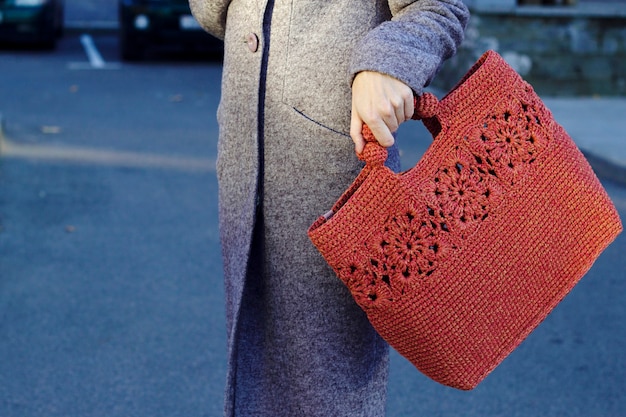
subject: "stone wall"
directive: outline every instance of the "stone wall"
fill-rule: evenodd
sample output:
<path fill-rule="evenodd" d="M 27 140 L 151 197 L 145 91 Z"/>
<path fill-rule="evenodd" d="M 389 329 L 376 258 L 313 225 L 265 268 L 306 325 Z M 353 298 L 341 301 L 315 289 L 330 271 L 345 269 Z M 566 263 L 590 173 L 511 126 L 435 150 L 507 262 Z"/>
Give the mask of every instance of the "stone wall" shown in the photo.
<path fill-rule="evenodd" d="M 611 3 L 587 5 L 580 3 L 578 5 L 565 7 L 517 6 L 499 10 L 491 8 L 472 7 L 472 18 L 466 33 L 466 39 L 456 56 L 444 64 L 434 83 L 435 88 L 449 90 L 469 67 L 488 49 L 496 50 L 528 81 L 533 85 L 539 94 L 561 96 L 626 95 L 626 3 L 619 4 Z"/>

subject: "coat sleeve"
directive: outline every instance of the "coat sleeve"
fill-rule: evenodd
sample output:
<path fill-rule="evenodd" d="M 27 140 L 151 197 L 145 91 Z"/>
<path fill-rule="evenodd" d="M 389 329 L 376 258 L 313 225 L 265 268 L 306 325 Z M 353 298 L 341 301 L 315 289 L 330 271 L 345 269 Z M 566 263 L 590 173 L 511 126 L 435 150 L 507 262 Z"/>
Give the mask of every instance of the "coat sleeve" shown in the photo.
<path fill-rule="evenodd" d="M 454 55 L 463 38 L 465 28 L 469 19 L 469 11 L 461 0 L 388 0 L 392 15 L 392 19 L 381 24 L 366 34 L 355 47 L 350 65 L 351 82 L 358 72 L 368 70 L 387 74 L 406 83 L 419 95 L 423 92 L 423 88 L 429 84 L 444 60 Z"/>
<path fill-rule="evenodd" d="M 209 33 L 219 39 L 223 40 L 225 35 L 225 30 L 227 10 L 231 0 L 189 0 L 189 4 L 193 15 L 203 28 Z"/>

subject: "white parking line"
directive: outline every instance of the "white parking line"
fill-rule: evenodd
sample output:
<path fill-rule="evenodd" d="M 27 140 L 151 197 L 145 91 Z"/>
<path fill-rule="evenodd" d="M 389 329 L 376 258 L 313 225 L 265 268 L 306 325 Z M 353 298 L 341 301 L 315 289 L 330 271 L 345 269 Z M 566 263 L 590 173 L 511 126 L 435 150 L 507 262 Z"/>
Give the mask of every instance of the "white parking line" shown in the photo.
<path fill-rule="evenodd" d="M 83 34 L 80 38 L 80 41 L 83 46 L 89 62 L 72 62 L 68 63 L 68 68 L 73 70 L 92 69 L 120 69 L 120 63 L 106 63 L 96 46 L 91 36 L 87 34 Z"/>
<path fill-rule="evenodd" d="M 88 58 L 91 65 L 95 68 L 105 68 L 105 62 L 94 43 L 92 37 L 87 34 L 83 34 L 80 38 L 81 43 L 85 49 Z"/>

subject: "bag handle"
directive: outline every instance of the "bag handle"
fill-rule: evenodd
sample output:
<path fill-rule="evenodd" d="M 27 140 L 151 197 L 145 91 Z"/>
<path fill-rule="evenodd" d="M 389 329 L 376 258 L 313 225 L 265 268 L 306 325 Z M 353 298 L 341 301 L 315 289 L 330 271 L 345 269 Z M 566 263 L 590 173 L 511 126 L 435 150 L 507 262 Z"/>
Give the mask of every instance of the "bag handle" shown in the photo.
<path fill-rule="evenodd" d="M 363 152 L 357 155 L 359 159 L 366 162 L 365 166 L 350 186 L 335 203 L 330 211 L 319 217 L 310 230 L 315 229 L 327 221 L 344 206 L 354 193 L 358 190 L 368 177 L 372 170 L 378 166 L 383 166 L 387 158 L 387 149 L 379 145 L 368 126 L 364 125 L 362 131 L 363 136 L 366 142 Z M 439 111 L 439 101 L 436 96 L 430 93 L 425 93 L 420 96 L 414 96 L 414 104 L 415 110 L 412 119 L 417 120 L 422 120 L 425 125 L 435 137 L 435 132 L 432 127 L 439 124 L 436 118 Z"/>
<path fill-rule="evenodd" d="M 366 143 L 363 152 L 357 155 L 359 159 L 363 161 L 370 166 L 381 166 L 387 161 L 387 149 L 379 145 L 368 125 L 363 124 L 362 134 Z M 414 120 L 422 120 L 426 125 L 426 120 L 436 117 L 439 109 L 439 100 L 434 94 L 427 92 L 419 96 L 414 96 L 414 105 L 415 109 L 412 118 Z"/>

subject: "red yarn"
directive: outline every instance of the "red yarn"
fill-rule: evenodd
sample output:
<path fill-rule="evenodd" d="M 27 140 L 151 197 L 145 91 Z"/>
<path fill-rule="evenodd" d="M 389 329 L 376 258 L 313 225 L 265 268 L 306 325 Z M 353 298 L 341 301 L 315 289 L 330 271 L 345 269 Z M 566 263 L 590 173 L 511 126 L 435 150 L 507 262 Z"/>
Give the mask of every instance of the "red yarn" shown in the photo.
<path fill-rule="evenodd" d="M 457 86 L 439 102 L 432 94 L 424 94 L 416 102 L 416 114 L 436 138 L 417 166 L 399 175 L 384 166 L 387 151 L 378 145 L 366 126 L 363 133 L 368 142 L 361 156 L 366 163 L 365 168 L 328 214 L 319 218 L 309 229 L 309 237 L 348 288 L 379 334 L 426 375 L 443 384 L 462 389 L 473 389 L 539 324 L 585 274 L 597 258 L 622 230 L 620 219 L 610 199 L 580 151 L 533 90 L 498 54 L 490 50 L 480 59 Z"/>
<path fill-rule="evenodd" d="M 427 119 L 436 116 L 438 110 L 439 102 L 436 96 L 431 93 L 426 92 L 419 97 L 415 97 L 415 109 L 413 117 L 414 120 Z"/>

